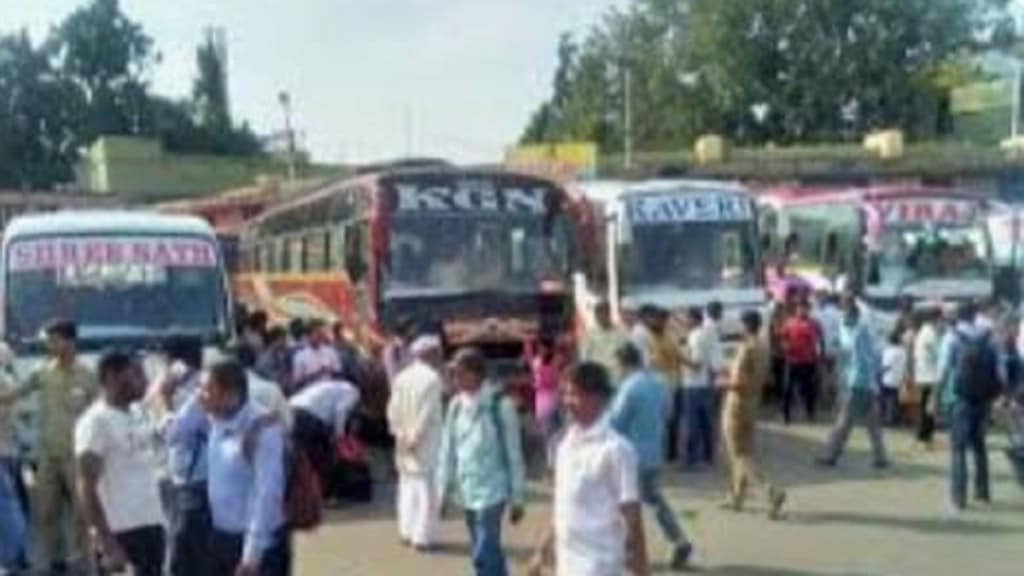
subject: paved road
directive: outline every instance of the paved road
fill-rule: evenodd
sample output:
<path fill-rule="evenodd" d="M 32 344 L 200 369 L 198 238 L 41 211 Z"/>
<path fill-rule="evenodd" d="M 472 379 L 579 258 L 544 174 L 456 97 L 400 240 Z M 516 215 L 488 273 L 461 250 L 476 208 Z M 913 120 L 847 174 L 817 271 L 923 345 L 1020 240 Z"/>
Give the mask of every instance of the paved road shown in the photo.
<path fill-rule="evenodd" d="M 827 431 L 821 427 L 786 428 L 768 423 L 763 428 L 762 452 L 766 470 L 790 488 L 787 519 L 772 523 L 758 510 L 737 515 L 718 510 L 724 480 L 720 470 L 684 475 L 674 471 L 668 474 L 669 496 L 676 510 L 682 513 L 699 550 L 696 561 L 702 573 L 727 576 L 1018 576 L 1024 573 L 1024 491 L 1015 482 L 1001 450 L 1005 439 L 991 438 L 995 504 L 987 509 L 971 510 L 956 520 L 946 515 L 946 452 L 926 453 L 915 451 L 907 434 L 888 434 L 887 439 L 895 466 L 881 473 L 872 470 L 863 432 L 855 432 L 850 455 L 834 470 L 818 470 L 811 463 Z M 465 529 L 454 519 L 445 522 L 443 552 L 421 557 L 398 545 L 388 494 L 384 490 L 374 506 L 337 511 L 320 531 L 297 541 L 297 575 L 304 576 L 457 576 L 469 574 Z M 526 560 L 547 513 L 547 487 L 535 483 L 527 521 L 507 533 L 507 545 L 513 559 L 512 574 L 523 574 Z M 663 567 L 669 550 L 649 517 L 648 535 L 653 557 Z"/>

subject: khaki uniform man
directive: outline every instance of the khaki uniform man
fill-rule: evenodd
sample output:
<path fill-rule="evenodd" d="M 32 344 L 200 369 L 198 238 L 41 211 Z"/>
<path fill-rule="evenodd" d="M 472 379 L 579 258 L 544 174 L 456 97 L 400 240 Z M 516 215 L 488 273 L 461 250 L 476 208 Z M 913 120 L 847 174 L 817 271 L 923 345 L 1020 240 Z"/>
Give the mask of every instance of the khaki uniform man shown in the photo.
<path fill-rule="evenodd" d="M 771 485 L 760 472 L 754 459 L 754 449 L 759 401 L 763 388 L 771 376 L 771 355 L 769 347 L 760 340 L 761 316 L 752 311 L 744 314 L 743 321 L 745 332 L 744 341 L 732 367 L 729 382 L 722 385 L 726 392 L 722 421 L 724 442 L 729 463 L 730 481 L 729 495 L 723 505 L 726 509 L 739 511 L 743 506 L 749 489 L 762 489 L 766 494 L 770 507 L 770 516 L 774 519 L 778 518 L 786 497 L 785 492 Z"/>
<path fill-rule="evenodd" d="M 8 403 L 38 393 L 38 437 L 35 454 L 37 467 L 31 495 L 32 521 L 32 563 L 35 570 L 48 571 L 59 565 L 71 562 L 87 562 L 90 558 L 88 540 L 81 511 L 75 497 L 73 434 L 76 419 L 94 397 L 99 387 L 95 374 L 77 361 L 76 347 L 77 327 L 71 322 L 59 321 L 51 324 L 45 329 L 50 357 L 43 366 L 29 376 L 25 384 L 12 394 L 0 397 L 0 402 Z M 70 521 L 70 534 L 65 528 Z M 69 533 L 71 541 L 64 541 Z"/>

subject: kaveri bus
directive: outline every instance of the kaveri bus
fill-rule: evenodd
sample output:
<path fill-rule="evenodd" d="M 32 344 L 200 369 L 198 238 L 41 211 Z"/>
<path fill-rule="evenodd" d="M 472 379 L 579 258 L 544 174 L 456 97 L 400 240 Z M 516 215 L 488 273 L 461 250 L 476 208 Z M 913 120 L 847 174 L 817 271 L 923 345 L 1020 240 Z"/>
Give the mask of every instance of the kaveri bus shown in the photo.
<path fill-rule="evenodd" d="M 577 189 L 593 205 L 599 219 L 604 223 L 598 236 L 603 258 L 576 286 L 589 299 L 608 297 L 614 316 L 626 324 L 634 322 L 641 306 L 654 305 L 680 316 L 690 306 L 704 308 L 713 301 L 721 302 L 725 311 L 721 329 L 729 351 L 740 333 L 740 315 L 744 310 L 765 308 L 767 300 L 758 242 L 756 208 L 753 197 L 744 186 L 727 182 L 692 180 L 654 180 L 635 182 L 602 181 L 578 184 Z"/>

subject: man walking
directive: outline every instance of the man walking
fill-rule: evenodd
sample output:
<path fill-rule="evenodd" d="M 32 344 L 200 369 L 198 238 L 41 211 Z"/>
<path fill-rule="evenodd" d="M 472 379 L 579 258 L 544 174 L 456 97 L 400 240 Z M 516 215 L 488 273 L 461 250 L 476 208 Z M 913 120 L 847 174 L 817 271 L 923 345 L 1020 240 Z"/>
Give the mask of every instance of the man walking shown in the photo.
<path fill-rule="evenodd" d="M 988 459 L 986 440 L 988 419 L 992 401 L 997 398 L 1001 390 L 1001 376 L 997 352 L 989 334 L 976 328 L 974 307 L 969 302 L 959 306 L 956 313 L 956 325 L 944 335 L 940 352 L 939 385 L 934 402 L 946 409 L 950 420 L 951 461 L 950 474 L 950 507 L 953 514 L 961 513 L 967 506 L 967 486 L 968 482 L 967 451 L 972 452 L 975 466 L 974 498 L 978 502 L 989 503 L 991 499 Z"/>
<path fill-rule="evenodd" d="M 485 383 L 486 363 L 484 356 L 476 349 L 461 349 L 452 362 L 452 375 L 458 394 L 451 402 L 444 426 L 438 484 L 443 503 L 450 487 L 463 506 L 472 546 L 473 565 L 476 576 L 504 576 L 508 574 L 501 536 L 502 521 L 507 508 L 511 524 L 517 524 L 523 517 L 525 473 L 521 444 L 520 425 L 516 409 L 512 401 L 502 396 L 497 384 Z"/>
<path fill-rule="evenodd" d="M 729 379 L 721 387 L 727 392 L 723 412 L 723 434 L 727 457 L 729 461 L 730 487 L 726 508 L 737 511 L 742 510 L 749 489 L 765 487 L 770 507 L 770 518 L 778 518 L 786 497 L 785 493 L 765 481 L 754 461 L 754 451 L 758 410 L 763 390 L 771 376 L 771 355 L 767 345 L 760 339 L 761 317 L 757 311 L 749 311 L 743 314 L 744 339 L 733 364 Z"/>
<path fill-rule="evenodd" d="M 673 570 L 681 570 L 686 567 L 693 548 L 661 490 L 659 477 L 663 462 L 664 412 L 666 408 L 667 397 L 663 386 L 656 377 L 643 367 L 641 354 L 634 344 L 627 343 L 617 351 L 619 367 L 618 371 L 624 378 L 615 395 L 608 412 L 608 420 L 614 430 L 628 440 L 635 451 L 639 462 L 639 487 L 642 501 L 655 511 L 657 521 L 664 535 L 674 547 L 670 564 Z"/>
<path fill-rule="evenodd" d="M 840 384 L 842 388 L 841 406 L 824 455 L 818 462 L 821 466 L 834 467 L 844 451 L 853 425 L 858 422 L 863 422 L 867 428 L 874 456 L 874 467 L 880 469 L 889 466 L 883 442 L 879 402 L 879 373 L 876 350 L 868 327 L 860 320 L 860 311 L 856 302 L 851 298 L 844 303 L 844 321 L 840 339 Z"/>
<path fill-rule="evenodd" d="M 646 576 L 650 574 L 642 516 L 638 457 L 630 443 L 609 427 L 603 415 L 613 391 L 605 370 L 597 364 L 584 363 L 572 369 L 567 382 L 564 403 L 572 422 L 557 452 L 554 497 L 551 525 L 531 563 L 529 575 L 541 576 L 545 566 L 554 563 L 558 576 L 617 576 L 627 574 Z"/>
<path fill-rule="evenodd" d="M 164 520 L 160 500 L 154 448 L 154 435 L 137 403 L 144 396 L 146 384 L 141 366 L 130 355 L 113 351 L 100 359 L 99 368 L 102 394 L 78 421 L 75 432 L 75 447 L 78 475 L 78 494 L 101 557 L 102 566 L 111 573 L 119 573 L 129 566 L 136 576 L 161 576 L 163 569 L 165 550 Z"/>
<path fill-rule="evenodd" d="M 211 368 L 202 387 L 201 397 L 204 408 L 211 417 L 208 453 L 208 494 L 212 521 L 208 565 L 211 574 L 242 576 L 288 576 L 291 568 L 291 539 L 284 515 L 285 472 L 284 461 L 285 433 L 276 416 L 269 416 L 249 401 L 247 375 L 243 366 L 234 361 L 224 361 Z"/>
<path fill-rule="evenodd" d="M 75 497 L 73 431 L 75 420 L 95 396 L 98 386 L 95 375 L 77 360 L 77 327 L 73 322 L 60 320 L 51 323 L 44 329 L 50 358 L 43 366 L 30 375 L 26 383 L 16 391 L 0 398 L 0 402 L 10 403 L 38 392 L 38 414 L 39 432 L 35 455 L 36 464 L 35 481 L 31 495 L 32 559 L 33 569 L 42 572 L 62 572 L 75 563 L 88 561 L 89 553 L 88 540 L 82 515 Z M 68 521 L 70 525 L 71 543 L 62 547 Z"/>
<path fill-rule="evenodd" d="M 420 336 L 409 347 L 414 360 L 399 373 L 392 388 L 387 414 L 391 432 L 395 439 L 395 459 L 399 477 L 397 511 L 400 538 L 403 543 L 414 546 L 418 551 L 429 551 L 436 543 L 440 506 L 435 478 L 442 439 L 443 425 L 443 399 L 444 385 L 439 371 L 443 362 L 443 353 L 440 339 L 435 336 Z"/>

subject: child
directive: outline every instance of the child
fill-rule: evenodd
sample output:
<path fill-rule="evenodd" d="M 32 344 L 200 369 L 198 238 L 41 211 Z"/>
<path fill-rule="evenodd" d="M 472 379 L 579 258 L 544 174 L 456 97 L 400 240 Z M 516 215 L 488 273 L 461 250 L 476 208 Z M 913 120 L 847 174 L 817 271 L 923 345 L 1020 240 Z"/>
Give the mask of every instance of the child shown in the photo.
<path fill-rule="evenodd" d="M 882 409 L 884 422 L 891 427 L 897 425 L 900 419 L 899 392 L 904 383 L 907 373 L 908 355 L 900 330 L 894 330 L 890 335 L 882 357 Z"/>
<path fill-rule="evenodd" d="M 539 340 L 535 349 L 526 351 L 530 368 L 532 385 L 534 394 L 534 414 L 544 440 L 545 452 L 550 462 L 560 425 L 559 400 L 559 390 L 560 365 L 556 352 L 554 339 L 549 336 L 542 336 Z"/>

